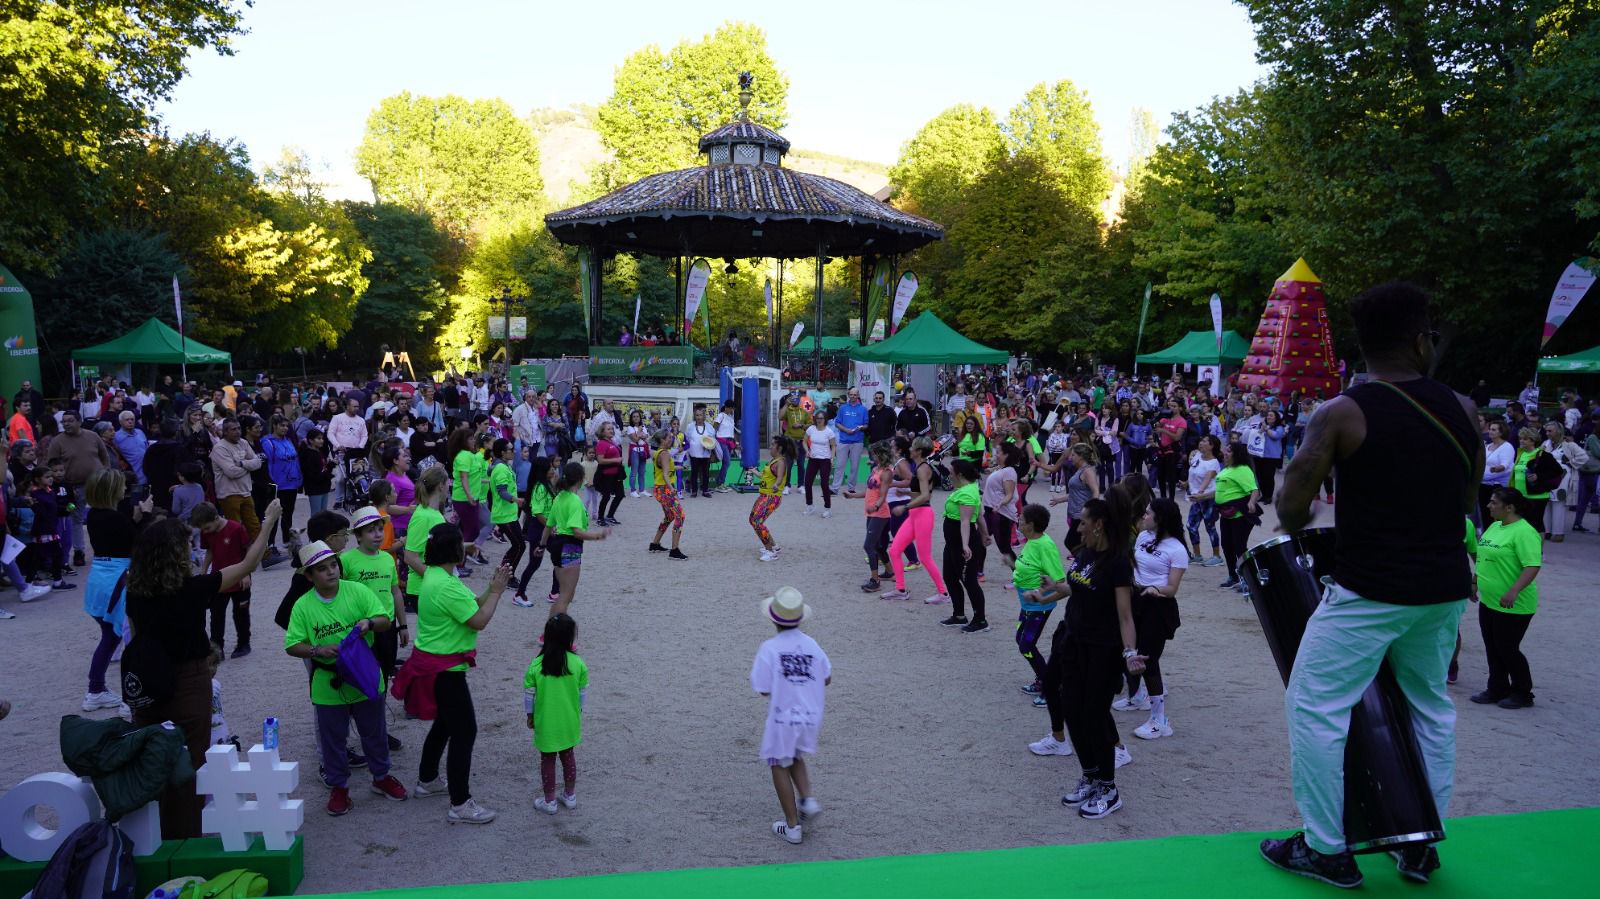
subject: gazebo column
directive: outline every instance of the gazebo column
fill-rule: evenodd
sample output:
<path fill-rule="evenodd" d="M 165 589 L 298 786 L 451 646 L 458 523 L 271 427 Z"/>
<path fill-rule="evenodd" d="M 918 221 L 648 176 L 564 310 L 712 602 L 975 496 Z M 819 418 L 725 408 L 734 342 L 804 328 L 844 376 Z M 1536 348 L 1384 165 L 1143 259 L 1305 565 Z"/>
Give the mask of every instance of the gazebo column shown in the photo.
<path fill-rule="evenodd" d="M 823 319 L 824 265 L 827 250 L 825 242 L 819 240 L 816 258 L 814 328 L 813 336 L 814 348 L 814 374 L 816 382 L 820 384 L 822 380 L 821 357 L 822 353 Z"/>
<path fill-rule="evenodd" d="M 603 281 L 602 269 L 604 262 L 603 248 L 596 243 L 590 247 L 589 285 L 585 285 L 589 295 L 585 300 L 589 303 L 590 331 L 588 337 L 590 346 L 602 345 L 601 337 L 603 328 L 602 319 L 602 301 L 601 297 Z"/>
<path fill-rule="evenodd" d="M 870 289 L 873 273 L 877 259 L 873 256 L 863 254 L 860 258 L 861 269 L 858 302 L 858 316 L 861 323 L 858 339 L 862 345 L 867 344 L 870 333 L 871 323 L 867 319 Z"/>

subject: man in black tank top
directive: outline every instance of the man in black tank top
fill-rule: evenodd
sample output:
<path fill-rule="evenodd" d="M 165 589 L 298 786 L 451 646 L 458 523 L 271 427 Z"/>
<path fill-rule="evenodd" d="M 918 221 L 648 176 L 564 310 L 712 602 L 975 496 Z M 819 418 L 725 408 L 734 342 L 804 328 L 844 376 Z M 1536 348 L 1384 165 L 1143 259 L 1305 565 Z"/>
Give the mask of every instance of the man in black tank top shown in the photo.
<path fill-rule="evenodd" d="M 1463 537 L 1485 461 L 1470 401 L 1423 374 L 1433 367 L 1434 339 L 1426 295 L 1411 285 L 1389 284 L 1370 289 L 1354 299 L 1350 308 L 1371 380 L 1322 405 L 1313 416 L 1284 477 L 1276 506 L 1284 532 L 1306 528 L 1319 487 L 1331 470 L 1337 480 L 1335 571 L 1331 581 L 1302 638 L 1286 695 L 1294 792 L 1305 826 L 1305 833 L 1261 843 L 1262 855 L 1278 867 L 1341 886 L 1355 886 L 1362 880 L 1344 837 L 1344 757 L 1351 712 L 1386 658 L 1409 702 L 1415 733 L 1441 819 L 1445 815 L 1453 786 L 1455 709 L 1446 691 L 1446 672 L 1456 641 L 1458 623 L 1472 586 Z M 1434 847 L 1428 846 L 1394 852 L 1401 875 L 1424 883 L 1440 863 Z"/>

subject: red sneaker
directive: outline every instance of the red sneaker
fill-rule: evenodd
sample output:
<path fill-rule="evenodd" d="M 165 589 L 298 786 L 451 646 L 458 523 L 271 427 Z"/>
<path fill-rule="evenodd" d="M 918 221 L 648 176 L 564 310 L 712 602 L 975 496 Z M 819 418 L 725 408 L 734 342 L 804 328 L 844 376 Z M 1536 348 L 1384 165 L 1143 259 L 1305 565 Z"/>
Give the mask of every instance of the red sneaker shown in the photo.
<path fill-rule="evenodd" d="M 347 787 L 333 787 L 327 805 L 327 813 L 332 816 L 341 816 L 349 813 L 353 806 Z"/>
<path fill-rule="evenodd" d="M 385 796 L 390 800 L 401 801 L 408 799 L 408 793 L 405 787 L 392 775 L 387 775 L 372 782 L 371 787 L 372 792 Z"/>

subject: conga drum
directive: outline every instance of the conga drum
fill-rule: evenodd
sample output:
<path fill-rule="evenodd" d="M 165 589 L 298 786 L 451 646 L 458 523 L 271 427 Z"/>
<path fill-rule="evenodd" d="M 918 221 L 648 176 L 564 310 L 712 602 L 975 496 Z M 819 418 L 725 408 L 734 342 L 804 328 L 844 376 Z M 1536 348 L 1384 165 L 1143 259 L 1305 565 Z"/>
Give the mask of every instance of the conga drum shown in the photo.
<path fill-rule="evenodd" d="M 1445 836 L 1413 730 L 1407 701 L 1385 659 L 1375 679 L 1352 710 L 1345 756 L 1345 800 L 1344 829 L 1349 850 L 1358 853 L 1385 852 L 1409 844 L 1425 844 L 1442 840 Z M 1336 540 L 1333 528 L 1318 528 L 1273 538 L 1249 549 L 1239 566 L 1279 671 L 1287 685 L 1305 627 L 1322 598 L 1322 579 L 1332 573 Z"/>

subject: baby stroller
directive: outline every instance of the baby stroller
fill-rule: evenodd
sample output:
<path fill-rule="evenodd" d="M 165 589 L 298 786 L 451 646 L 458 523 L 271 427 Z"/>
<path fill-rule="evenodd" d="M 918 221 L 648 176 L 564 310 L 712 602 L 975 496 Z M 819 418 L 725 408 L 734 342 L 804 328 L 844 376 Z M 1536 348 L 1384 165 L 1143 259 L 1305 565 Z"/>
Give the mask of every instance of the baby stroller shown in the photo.
<path fill-rule="evenodd" d="M 953 434 L 945 434 L 935 438 L 933 447 L 927 459 L 934 474 L 934 485 L 937 489 L 947 491 L 951 490 L 950 471 L 946 458 L 959 442 Z"/>
<path fill-rule="evenodd" d="M 342 487 L 337 504 L 349 512 L 370 504 L 369 493 L 372 482 L 371 467 L 367 454 L 360 450 L 344 450 L 340 463 L 343 476 Z"/>

